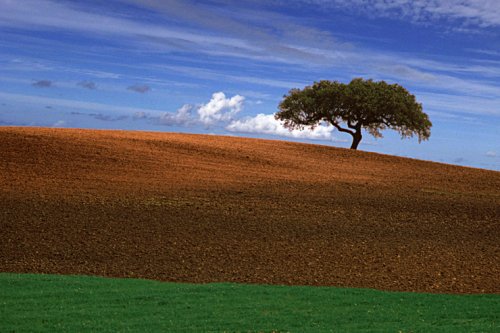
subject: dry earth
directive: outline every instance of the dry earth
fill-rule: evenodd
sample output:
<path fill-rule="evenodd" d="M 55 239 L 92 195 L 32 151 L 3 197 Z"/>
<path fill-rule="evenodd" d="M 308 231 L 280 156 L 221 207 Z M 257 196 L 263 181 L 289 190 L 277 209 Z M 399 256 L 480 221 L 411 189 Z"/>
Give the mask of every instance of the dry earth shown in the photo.
<path fill-rule="evenodd" d="M 347 286 L 407 291 L 446 293 L 500 293 L 500 172 L 461 167 L 316 145 L 227 137 L 162 133 L 2 127 L 0 131 L 0 271 L 99 275 L 117 277 L 135 277 L 172 281 L 199 282 L 225 281 L 250 283 Z"/>

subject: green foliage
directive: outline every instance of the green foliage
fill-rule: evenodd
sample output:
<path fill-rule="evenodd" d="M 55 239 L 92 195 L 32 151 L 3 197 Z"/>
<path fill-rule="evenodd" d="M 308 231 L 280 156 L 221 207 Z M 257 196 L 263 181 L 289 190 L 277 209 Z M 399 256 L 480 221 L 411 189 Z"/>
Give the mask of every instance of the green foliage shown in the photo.
<path fill-rule="evenodd" d="M 415 96 L 411 94 L 404 88 L 397 84 L 389 84 L 383 81 L 378 82 L 357 78 L 346 84 L 335 81 L 320 81 L 301 89 L 293 89 L 286 95 L 279 105 L 279 112 L 276 113 L 275 118 L 283 121 L 286 128 L 293 129 L 302 129 L 307 126 L 313 128 L 322 122 L 330 123 L 340 131 L 351 134 L 355 140 L 357 136 L 361 141 L 361 130 L 364 129 L 376 137 L 382 137 L 381 131 L 385 129 L 392 129 L 398 131 L 403 138 L 417 136 L 419 140 L 427 140 L 430 136 L 430 129 L 432 125 L 427 115 L 423 112 L 421 104 L 417 102 Z M 346 124 L 347 128 L 340 125 Z"/>
<path fill-rule="evenodd" d="M 500 332 L 500 295 L 446 295 L 388 292 L 365 289 L 356 289 L 325 287 L 277 286 L 225 284 L 207 284 L 203 285 L 171 283 L 131 279 L 110 279 L 94 277 L 23 274 L 4 274 L 0 275 L 0 332 L 82 332 L 86 331 L 105 332 L 144 331 L 175 332 L 431 332 Z"/>

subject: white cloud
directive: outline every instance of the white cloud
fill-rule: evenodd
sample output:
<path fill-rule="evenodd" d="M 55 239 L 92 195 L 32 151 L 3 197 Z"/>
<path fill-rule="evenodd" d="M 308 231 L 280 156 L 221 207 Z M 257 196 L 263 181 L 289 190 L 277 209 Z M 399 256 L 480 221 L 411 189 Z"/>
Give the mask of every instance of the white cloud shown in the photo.
<path fill-rule="evenodd" d="M 200 124 L 204 125 L 207 127 L 218 124 L 226 124 L 230 121 L 243 109 L 244 97 L 240 95 L 236 95 L 230 98 L 226 96 L 223 92 L 217 92 L 212 94 L 210 101 L 205 104 L 197 105 L 185 104 L 175 112 L 165 112 L 159 116 L 151 116 L 143 112 L 136 112 L 133 119 L 152 119 L 158 124 L 169 126 L 178 125 L 186 126 Z"/>
<path fill-rule="evenodd" d="M 160 116 L 158 120 L 160 124 L 169 126 L 174 125 L 187 125 L 193 122 L 192 114 L 191 113 L 194 107 L 188 104 L 185 104 L 174 113 L 166 113 Z"/>
<path fill-rule="evenodd" d="M 320 140 L 330 140 L 339 141 L 332 136 L 333 126 L 329 126 L 321 125 L 316 127 L 312 130 L 308 128 L 301 130 L 290 130 L 284 127 L 282 122 L 275 119 L 273 114 L 258 114 L 257 116 L 240 120 L 235 120 L 226 126 L 226 130 L 233 132 L 247 133 L 264 134 L 281 136 L 293 138 Z"/>
<path fill-rule="evenodd" d="M 487 151 L 486 154 L 487 157 L 493 157 L 491 158 L 497 157 L 497 155 L 496 151 Z"/>
<path fill-rule="evenodd" d="M 54 127 L 64 127 L 66 125 L 66 121 L 62 120 L 60 120 L 56 122 L 51 126 Z"/>
<path fill-rule="evenodd" d="M 207 126 L 209 126 L 217 122 L 224 122 L 231 121 L 237 113 L 241 111 L 243 107 L 243 103 L 245 99 L 243 96 L 237 95 L 227 99 L 223 92 L 217 92 L 212 95 L 211 100 L 206 104 L 200 106 L 197 112 L 198 112 L 199 120 Z"/>

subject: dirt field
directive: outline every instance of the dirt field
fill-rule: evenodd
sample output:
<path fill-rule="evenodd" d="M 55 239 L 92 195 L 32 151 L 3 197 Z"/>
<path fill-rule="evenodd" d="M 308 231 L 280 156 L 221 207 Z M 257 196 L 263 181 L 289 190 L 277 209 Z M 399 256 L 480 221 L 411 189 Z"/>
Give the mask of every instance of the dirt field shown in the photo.
<path fill-rule="evenodd" d="M 251 283 L 348 286 L 394 290 L 445 293 L 500 293 L 500 172 L 460 167 L 323 146 L 229 137 L 139 132 L 20 128 L 2 127 L 0 131 L 0 271 L 99 275 L 118 277 L 137 277 L 170 281 L 203 282 L 223 281 Z"/>

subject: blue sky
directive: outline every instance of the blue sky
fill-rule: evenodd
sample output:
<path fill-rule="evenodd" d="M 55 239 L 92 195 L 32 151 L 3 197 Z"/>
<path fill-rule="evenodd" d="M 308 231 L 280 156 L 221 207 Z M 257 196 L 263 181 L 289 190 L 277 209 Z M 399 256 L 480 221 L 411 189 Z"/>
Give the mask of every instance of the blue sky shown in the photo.
<path fill-rule="evenodd" d="M 385 131 L 382 140 L 365 135 L 359 149 L 454 164 L 500 170 L 500 2 L 496 0 L 288 0 L 197 1 L 185 0 L 112 0 L 108 1 L 0 0 L 0 125 L 40 126 L 146 130 L 219 134 L 289 140 L 348 147 L 352 138 L 325 125 L 310 131 L 288 131 L 272 117 L 282 97 L 292 88 L 300 88 L 322 79 L 347 82 L 356 77 L 371 78 L 401 84 L 416 96 L 433 123 L 430 140 L 420 144 L 415 140 L 401 140 L 395 132 Z"/>

